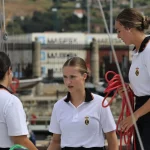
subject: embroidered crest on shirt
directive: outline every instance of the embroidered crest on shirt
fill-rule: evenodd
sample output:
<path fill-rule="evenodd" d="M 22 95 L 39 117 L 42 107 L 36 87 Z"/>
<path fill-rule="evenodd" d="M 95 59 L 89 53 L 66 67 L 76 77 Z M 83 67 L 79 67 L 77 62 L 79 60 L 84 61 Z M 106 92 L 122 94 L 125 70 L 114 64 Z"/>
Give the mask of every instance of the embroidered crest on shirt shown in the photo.
<path fill-rule="evenodd" d="M 136 68 L 135 75 L 138 76 L 139 74 L 139 68 Z"/>
<path fill-rule="evenodd" d="M 86 116 L 85 119 L 85 124 L 88 125 L 89 123 L 89 117 Z"/>

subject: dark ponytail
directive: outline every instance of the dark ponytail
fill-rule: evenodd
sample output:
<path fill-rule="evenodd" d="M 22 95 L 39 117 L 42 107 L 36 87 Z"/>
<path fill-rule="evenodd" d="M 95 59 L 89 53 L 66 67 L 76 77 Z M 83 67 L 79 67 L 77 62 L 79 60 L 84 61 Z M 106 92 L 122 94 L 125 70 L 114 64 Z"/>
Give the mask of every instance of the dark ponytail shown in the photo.
<path fill-rule="evenodd" d="M 3 79 L 5 75 L 5 74 L 9 68 L 10 66 L 11 68 L 11 62 L 9 58 L 6 53 L 2 52 L 0 52 L 0 80 L 4 80 Z"/>

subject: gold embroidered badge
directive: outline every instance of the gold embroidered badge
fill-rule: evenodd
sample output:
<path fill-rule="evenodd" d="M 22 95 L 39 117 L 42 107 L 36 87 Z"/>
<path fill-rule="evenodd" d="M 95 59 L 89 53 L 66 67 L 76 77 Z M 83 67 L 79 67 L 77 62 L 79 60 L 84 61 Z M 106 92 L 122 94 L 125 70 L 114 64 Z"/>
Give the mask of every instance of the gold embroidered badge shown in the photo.
<path fill-rule="evenodd" d="M 138 76 L 139 74 L 139 68 L 136 68 L 135 75 Z"/>
<path fill-rule="evenodd" d="M 85 124 L 88 125 L 89 123 L 89 117 L 85 117 Z"/>

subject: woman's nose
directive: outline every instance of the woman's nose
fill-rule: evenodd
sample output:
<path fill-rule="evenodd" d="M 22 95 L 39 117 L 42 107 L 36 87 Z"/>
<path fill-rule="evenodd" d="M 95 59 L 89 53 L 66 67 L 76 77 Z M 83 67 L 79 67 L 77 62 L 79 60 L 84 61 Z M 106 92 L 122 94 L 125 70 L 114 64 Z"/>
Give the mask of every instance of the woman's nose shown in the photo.
<path fill-rule="evenodd" d="M 66 83 L 68 84 L 72 82 L 71 81 L 68 77 L 68 79 L 66 79 Z"/>

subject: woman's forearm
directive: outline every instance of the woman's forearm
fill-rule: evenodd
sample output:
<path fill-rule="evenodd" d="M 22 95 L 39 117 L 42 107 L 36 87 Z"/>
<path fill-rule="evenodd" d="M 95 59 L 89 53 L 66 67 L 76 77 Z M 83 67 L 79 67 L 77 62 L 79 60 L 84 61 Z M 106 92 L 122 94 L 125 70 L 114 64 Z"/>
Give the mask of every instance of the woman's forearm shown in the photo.
<path fill-rule="evenodd" d="M 53 139 L 50 143 L 50 144 L 47 150 L 61 150 L 60 143 L 56 142 L 53 141 Z"/>
<path fill-rule="evenodd" d="M 134 112 L 134 114 L 137 119 L 146 114 L 149 112 L 150 112 L 150 98 L 146 103 L 137 110 Z"/>
<path fill-rule="evenodd" d="M 118 145 L 118 141 L 117 140 L 113 140 L 110 142 L 109 140 L 108 146 L 108 150 L 118 150 L 119 149 Z"/>
<path fill-rule="evenodd" d="M 25 147 L 29 150 L 37 150 L 37 149 L 33 143 L 26 137 L 28 136 L 12 136 L 11 139 L 13 140 L 14 144 L 19 144 Z"/>
<path fill-rule="evenodd" d="M 118 143 L 117 136 L 115 131 L 110 131 L 112 132 L 105 133 L 108 144 L 108 150 L 118 150 Z"/>

